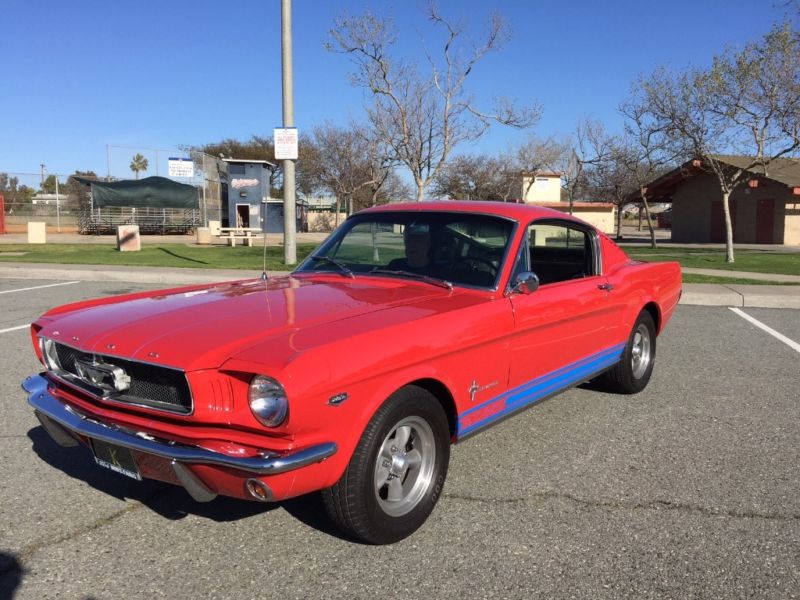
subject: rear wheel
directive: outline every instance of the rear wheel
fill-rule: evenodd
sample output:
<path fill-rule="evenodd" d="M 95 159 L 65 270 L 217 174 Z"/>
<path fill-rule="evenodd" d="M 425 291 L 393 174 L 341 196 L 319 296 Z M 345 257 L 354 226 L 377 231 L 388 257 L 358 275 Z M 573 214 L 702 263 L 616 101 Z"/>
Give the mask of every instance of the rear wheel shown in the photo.
<path fill-rule="evenodd" d="M 389 544 L 405 538 L 421 526 L 430 514 L 442 491 L 449 461 L 450 435 L 446 414 L 436 398 L 426 391 L 415 386 L 408 386 L 393 394 L 378 410 L 368 424 L 343 476 L 333 487 L 322 492 L 327 511 L 335 524 L 346 533 L 363 542 L 375 544 Z"/>
<path fill-rule="evenodd" d="M 639 315 L 630 335 L 620 362 L 600 377 L 601 382 L 610 390 L 618 393 L 633 394 L 642 391 L 647 385 L 651 376 L 654 365 L 656 350 L 656 336 L 655 327 L 652 316 L 648 311 L 644 310 Z"/>

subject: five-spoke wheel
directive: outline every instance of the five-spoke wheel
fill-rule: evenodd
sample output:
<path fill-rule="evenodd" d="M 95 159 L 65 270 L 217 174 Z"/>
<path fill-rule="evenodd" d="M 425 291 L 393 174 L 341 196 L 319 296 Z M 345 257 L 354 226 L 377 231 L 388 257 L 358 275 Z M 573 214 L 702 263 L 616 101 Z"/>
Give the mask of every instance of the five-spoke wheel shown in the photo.
<path fill-rule="evenodd" d="M 355 538 L 368 543 L 381 544 L 391 543 L 407 537 L 422 525 L 433 509 L 441 493 L 448 466 L 451 434 L 447 416 L 438 399 L 424 389 L 411 385 L 399 390 L 386 400 L 369 422 L 341 479 L 333 487 L 323 491 L 323 498 L 330 517 L 339 528 Z"/>
<path fill-rule="evenodd" d="M 651 376 L 654 364 L 656 349 L 656 328 L 651 313 L 644 309 L 639 315 L 633 327 L 619 363 L 604 373 L 599 379 L 611 391 L 628 394 L 638 393 L 646 387 Z"/>
<path fill-rule="evenodd" d="M 426 421 L 418 417 L 409 417 L 400 421 L 384 440 L 376 461 L 374 483 L 378 503 L 386 514 L 397 517 L 406 514 L 415 507 L 423 497 L 429 486 L 434 468 L 436 448 L 433 431 Z"/>

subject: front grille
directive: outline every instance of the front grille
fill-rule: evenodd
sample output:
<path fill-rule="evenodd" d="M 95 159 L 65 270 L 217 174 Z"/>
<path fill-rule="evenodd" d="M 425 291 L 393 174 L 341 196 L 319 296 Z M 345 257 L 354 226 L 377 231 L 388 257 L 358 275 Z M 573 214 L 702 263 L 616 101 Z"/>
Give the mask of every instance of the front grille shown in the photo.
<path fill-rule="evenodd" d="M 54 343 L 55 354 L 60 367 L 67 381 L 77 385 L 96 396 L 115 401 L 146 406 L 168 411 L 186 414 L 192 412 L 192 399 L 187 380 L 184 373 L 178 370 L 104 355 L 95 355 L 81 351 L 60 343 Z M 99 362 L 121 368 L 130 378 L 130 387 L 123 392 L 107 393 L 81 377 L 76 366 L 76 360 L 88 362 Z"/>

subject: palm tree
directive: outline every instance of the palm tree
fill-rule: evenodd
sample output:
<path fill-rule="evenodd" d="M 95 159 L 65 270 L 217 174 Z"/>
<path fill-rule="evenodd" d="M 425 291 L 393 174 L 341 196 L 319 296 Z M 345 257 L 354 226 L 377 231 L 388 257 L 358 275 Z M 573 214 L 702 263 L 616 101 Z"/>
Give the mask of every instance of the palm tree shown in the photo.
<path fill-rule="evenodd" d="M 130 168 L 134 173 L 137 180 L 140 171 L 146 171 L 149 163 L 148 159 L 143 156 L 139 153 L 138 153 L 133 156 L 130 164 Z"/>

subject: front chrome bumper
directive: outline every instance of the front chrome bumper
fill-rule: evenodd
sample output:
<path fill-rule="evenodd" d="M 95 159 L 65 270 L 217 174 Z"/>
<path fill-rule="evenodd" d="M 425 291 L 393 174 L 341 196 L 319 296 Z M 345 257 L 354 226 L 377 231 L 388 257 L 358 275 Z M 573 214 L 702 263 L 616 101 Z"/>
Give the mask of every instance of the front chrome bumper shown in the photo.
<path fill-rule="evenodd" d="M 253 457 L 241 457 L 231 456 L 196 446 L 184 445 L 169 441 L 156 439 L 143 432 L 138 432 L 94 419 L 55 398 L 48 390 L 48 381 L 42 374 L 29 377 L 22 383 L 23 389 L 29 393 L 28 401 L 44 428 L 57 443 L 63 446 L 73 446 L 77 444 L 76 435 L 87 437 L 170 460 L 176 476 L 196 500 L 205 501 L 212 499 L 217 495 L 207 488 L 185 465 L 190 464 L 200 464 L 227 467 L 258 475 L 271 475 L 293 470 L 325 460 L 336 452 L 337 446 L 332 442 L 319 444 L 284 454 L 269 454 Z"/>

